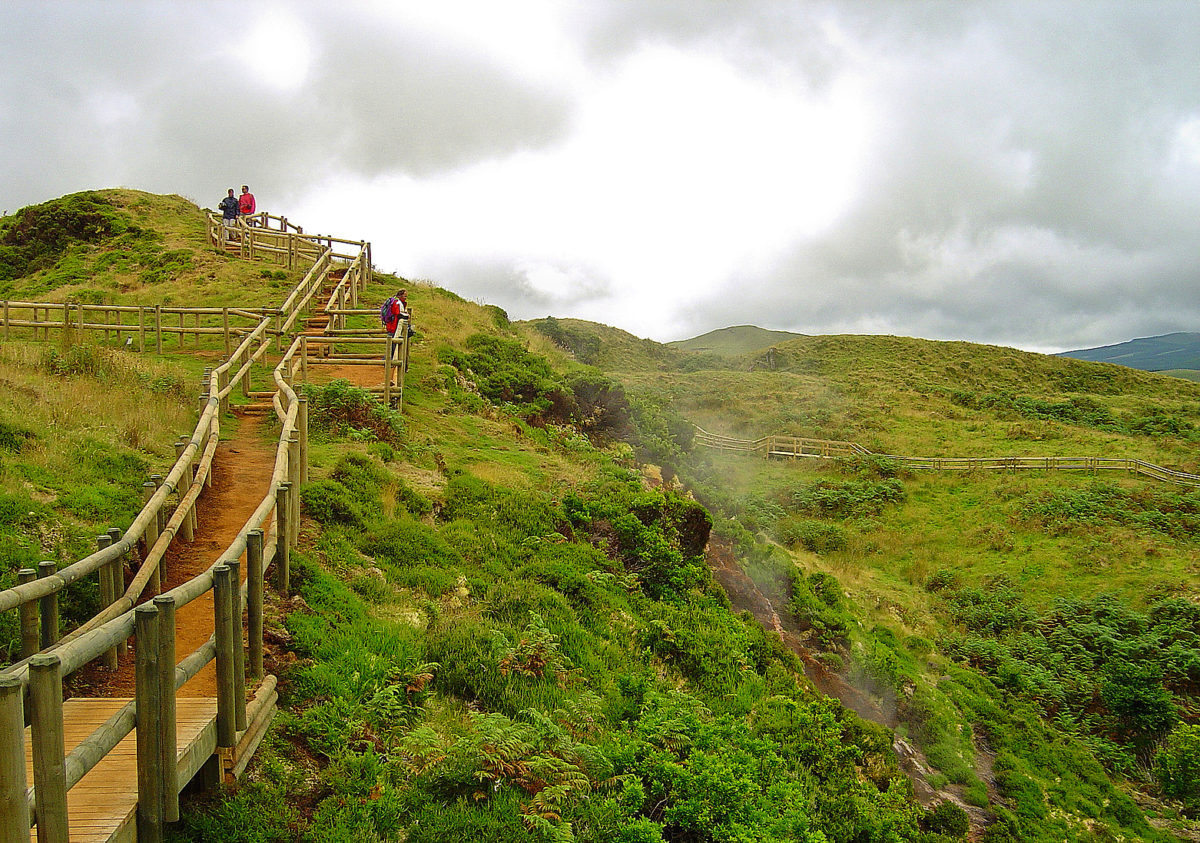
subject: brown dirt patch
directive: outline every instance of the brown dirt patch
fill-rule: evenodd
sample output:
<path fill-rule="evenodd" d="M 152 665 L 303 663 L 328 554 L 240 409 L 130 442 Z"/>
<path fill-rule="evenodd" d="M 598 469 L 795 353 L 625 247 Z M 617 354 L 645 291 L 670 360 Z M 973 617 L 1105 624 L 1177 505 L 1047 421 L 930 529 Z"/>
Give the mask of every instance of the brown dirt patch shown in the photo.
<path fill-rule="evenodd" d="M 255 415 L 240 416 L 235 435 L 219 444 L 214 459 L 211 487 L 200 496 L 198 504 L 198 528 L 190 545 L 179 536 L 171 545 L 164 560 L 163 591 L 178 586 L 205 571 L 231 543 L 269 490 L 275 455 L 274 447 L 262 437 L 263 418 Z M 79 696 L 132 696 L 135 690 L 134 662 L 131 650 L 130 657 L 122 659 L 116 671 L 110 671 L 94 662 L 73 677 L 70 683 L 72 694 Z M 205 643 L 213 632 L 213 596 L 210 591 L 177 611 L 176 658 L 181 659 Z M 210 663 L 180 690 L 182 696 L 214 696 L 216 691 L 214 663 Z M 245 579 L 245 554 L 239 571 Z M 155 595 L 145 594 L 144 599 L 150 599 Z"/>

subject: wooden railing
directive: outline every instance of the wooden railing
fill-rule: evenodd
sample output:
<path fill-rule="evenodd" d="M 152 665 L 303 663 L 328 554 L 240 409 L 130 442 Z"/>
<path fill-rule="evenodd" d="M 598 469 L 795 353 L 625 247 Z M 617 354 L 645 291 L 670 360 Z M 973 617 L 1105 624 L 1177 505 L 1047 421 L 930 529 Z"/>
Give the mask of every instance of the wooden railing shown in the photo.
<path fill-rule="evenodd" d="M 245 258 L 268 258 L 294 269 L 298 261 L 313 260 L 327 252 L 332 259 L 354 260 L 361 256 L 364 269 L 369 272 L 372 265 L 370 244 L 366 241 L 354 241 L 327 235 L 304 234 L 302 229 L 289 223 L 285 217 L 277 217 L 261 212 L 254 215 L 238 217 L 234 226 L 226 226 L 221 218 L 214 214 L 208 215 L 207 233 L 209 241 L 214 247 L 237 250 Z M 335 245 L 353 247 L 351 252 L 336 252 Z"/>
<path fill-rule="evenodd" d="M 752 440 L 741 439 L 707 432 L 696 426 L 694 441 L 699 444 L 719 450 L 752 453 L 765 457 L 776 456 L 805 457 L 827 457 L 850 456 L 856 454 L 869 454 L 870 452 L 855 443 L 784 435 L 772 435 Z"/>
<path fill-rule="evenodd" d="M 270 312 L 220 311 L 225 322 L 231 314 L 246 322 L 236 330 L 222 329 L 226 342 L 241 337 L 222 364 L 206 374 L 199 418 L 193 433 L 177 442 L 177 459 L 167 475 L 146 481 L 146 504 L 125 532 L 115 528 L 99 538 L 97 551 L 59 570 L 53 561 L 20 572 L 18 586 L 0 592 L 0 611 L 18 611 L 21 634 L 21 661 L 0 670 L 0 842 L 28 841 L 31 824 L 37 824 L 39 841 L 68 841 L 67 792 L 136 726 L 138 749 L 138 841 L 161 840 L 163 823 L 178 819 L 178 789 L 215 753 L 225 777 L 240 773 L 263 733 L 274 707 L 274 679 L 263 675 L 262 603 L 265 571 L 273 565 L 277 590 L 286 595 L 290 588 L 290 550 L 297 538 L 300 485 L 307 480 L 307 403 L 292 387 L 299 363 L 295 352 L 308 341 L 297 337 L 274 368 L 271 400 L 281 428 L 269 491 L 229 545 L 200 576 L 159 595 L 164 554 L 176 537 L 190 543 L 198 530 L 197 511 L 204 489 L 211 485 L 212 462 L 232 389 L 251 395 L 251 370 L 294 327 L 327 281 L 335 258 L 334 245 L 353 241 L 309 237 L 283 219 L 258 214 L 256 226 L 239 225 L 242 252 L 254 257 L 286 255 L 289 267 L 310 259 L 313 265 L 280 307 Z M 96 658 L 115 668 L 131 633 L 136 635 L 136 698 L 68 755 L 63 750 L 62 679 Z M 181 769 L 175 764 L 175 691 L 215 658 L 218 690 L 215 742 Z M 176 661 L 174 619 L 176 610 L 210 590 L 214 596 L 214 633 L 204 645 Z M 99 578 L 102 611 L 67 635 L 59 638 L 58 595 L 70 585 L 94 574 Z M 354 302 L 371 277 L 370 245 L 361 242 L 339 287 L 343 301 Z M 24 722 L 31 724 L 34 782 L 28 789 L 25 770 Z M 142 561 L 132 582 L 122 593 L 121 566 L 136 550 Z M 48 333 L 49 323 L 9 324 L 10 303 L 5 304 L 5 338 L 14 326 Z M 244 686 L 246 674 L 264 681 L 248 708 Z M 240 643 L 243 606 L 247 617 L 247 648 Z M 209 216 L 208 232 L 222 234 L 221 221 Z M 87 325 L 89 330 L 118 330 L 111 322 Z M 68 332 L 71 328 L 71 307 L 60 305 Z M 54 312 L 55 305 L 27 303 L 44 314 Z M 178 309 L 196 315 L 214 315 L 214 309 Z M 248 567 L 242 586 L 238 571 L 243 554 Z M 158 595 L 145 602 L 146 590 Z"/>
<path fill-rule="evenodd" d="M 0 338 L 6 340 L 22 338 L 47 341 L 53 334 L 70 340 L 90 333 L 103 335 L 104 342 L 114 338 L 119 345 L 123 337 L 128 348 L 141 352 L 150 349 L 161 355 L 171 334 L 176 336 L 178 348 L 186 348 L 185 337 L 191 337 L 194 346 L 198 346 L 202 337 L 221 337 L 228 355 L 233 344 L 256 326 L 267 314 L 260 310 L 226 307 L 182 307 L 123 305 L 97 305 L 68 302 L 33 302 L 6 300 L 0 303 Z"/>
<path fill-rule="evenodd" d="M 1082 471 L 1093 473 L 1104 471 L 1121 471 L 1179 485 L 1200 486 L 1200 475 L 1173 470 L 1137 459 L 1084 457 L 968 457 L 964 458 L 918 457 L 875 454 L 857 443 L 777 435 L 750 440 L 709 433 L 696 426 L 694 441 L 703 446 L 728 452 L 751 453 L 765 457 L 798 457 L 829 458 L 862 455 L 880 456 L 903 464 L 912 470 L 955 471 L 1003 471 L 1036 470 Z"/>

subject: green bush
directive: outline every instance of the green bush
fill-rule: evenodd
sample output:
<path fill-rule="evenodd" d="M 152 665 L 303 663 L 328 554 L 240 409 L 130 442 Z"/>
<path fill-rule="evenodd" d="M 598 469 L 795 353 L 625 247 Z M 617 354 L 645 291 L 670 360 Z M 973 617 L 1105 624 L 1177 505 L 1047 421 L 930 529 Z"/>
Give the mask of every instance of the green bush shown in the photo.
<path fill-rule="evenodd" d="M 842 606 L 841 586 L 832 575 L 818 572 L 805 576 L 798 569 L 793 576 L 787 610 L 803 631 L 812 630 L 819 645 L 827 650 L 848 646 L 852 619 Z"/>
<path fill-rule="evenodd" d="M 447 568 L 461 566 L 463 561 L 459 554 L 432 528 L 409 517 L 400 517 L 372 527 L 361 539 L 361 549 L 366 553 L 399 568 L 415 564 Z"/>
<path fill-rule="evenodd" d="M 304 514 L 322 524 L 341 524 L 360 527 L 365 525 L 365 516 L 361 505 L 344 485 L 334 480 L 320 479 L 309 482 L 301 488 L 300 497 Z"/>
<path fill-rule="evenodd" d="M 433 506 L 431 502 L 406 481 L 400 480 L 397 485 L 396 498 L 397 503 L 408 513 L 416 517 L 426 515 L 432 512 Z"/>
<path fill-rule="evenodd" d="M 499 707 L 506 681 L 500 672 L 500 661 L 510 643 L 500 630 L 476 620 L 459 618 L 452 620 L 440 620 L 425 632 L 423 659 L 443 665 L 436 677 L 435 686 L 440 693 L 470 701 L 477 701 L 486 706 L 494 708 Z"/>
<path fill-rule="evenodd" d="M 569 421 L 575 412 L 574 399 L 560 375 L 553 371 L 544 357 L 530 352 L 518 341 L 484 334 L 475 334 L 467 337 L 465 353 L 445 347 L 439 349 L 439 359 L 453 366 L 473 379 L 480 393 L 491 401 L 515 405 L 532 421 Z"/>
<path fill-rule="evenodd" d="M 927 831 L 956 838 L 964 837 L 970 829 L 969 816 L 964 810 L 952 802 L 943 800 L 928 810 L 921 822 L 922 827 Z"/>
<path fill-rule="evenodd" d="M 849 545 L 849 535 L 846 529 L 838 525 L 812 519 L 798 518 L 787 518 L 780 523 L 777 530 L 779 539 L 783 544 L 793 547 L 800 547 L 813 553 L 822 554 L 843 550 Z"/>
<path fill-rule="evenodd" d="M 881 480 L 838 481 L 822 480 L 796 488 L 791 494 L 791 505 L 798 512 L 821 517 L 851 518 L 877 515 L 888 505 L 902 502 L 907 497 L 901 482 L 893 477 Z"/>
<path fill-rule="evenodd" d="M 306 384 L 302 391 L 308 401 L 310 430 L 330 436 L 373 439 L 393 445 L 403 444 L 405 430 L 403 418 L 400 414 L 384 406 L 369 392 L 353 385 L 345 379 L 336 379 L 325 385 Z"/>
<path fill-rule="evenodd" d="M 0 280 L 21 278 L 39 270 L 50 268 L 72 245 L 80 243 L 97 243 L 124 233 L 131 228 L 128 215 L 118 210 L 100 194 L 91 191 L 72 194 L 37 205 L 22 208 L 0 224 Z"/>
<path fill-rule="evenodd" d="M 572 353 L 581 363 L 590 364 L 596 362 L 601 348 L 601 342 L 598 336 L 563 324 L 552 316 L 536 320 L 531 323 L 533 328 L 547 337 L 560 347 Z"/>
<path fill-rule="evenodd" d="M 1162 794 L 1182 802 L 1189 815 L 1200 813 L 1200 724 L 1182 724 L 1173 731 L 1154 756 L 1153 772 Z"/>
<path fill-rule="evenodd" d="M 36 438 L 34 432 L 26 428 L 0 420 L 0 450 L 12 452 L 19 452 L 27 442 Z"/>

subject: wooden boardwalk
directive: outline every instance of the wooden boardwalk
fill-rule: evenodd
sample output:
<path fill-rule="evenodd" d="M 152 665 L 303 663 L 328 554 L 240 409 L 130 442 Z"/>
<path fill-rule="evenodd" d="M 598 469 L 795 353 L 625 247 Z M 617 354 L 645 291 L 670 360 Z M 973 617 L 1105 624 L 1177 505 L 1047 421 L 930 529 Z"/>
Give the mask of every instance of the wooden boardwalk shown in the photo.
<path fill-rule="evenodd" d="M 30 820 L 31 794 L 37 798 L 37 840 L 161 842 L 165 826 L 177 819 L 176 791 L 199 776 L 206 787 L 235 780 L 245 771 L 277 708 L 276 678 L 263 670 L 263 594 L 268 566 L 277 591 L 290 594 L 290 550 L 299 539 L 300 487 L 308 478 L 307 402 L 292 386 L 306 379 L 308 365 L 384 365 L 384 400 L 393 395 L 392 368 L 392 340 L 378 336 L 379 328 L 347 327 L 348 316 L 375 316 L 375 308 L 360 308 L 358 298 L 373 278 L 369 243 L 305 234 L 285 219 L 260 214 L 259 225 L 241 230 L 242 257 L 270 257 L 292 268 L 312 264 L 279 307 L 263 309 L 110 307 L 99 311 L 69 303 L 0 302 L 0 339 L 28 328 L 36 341 L 59 329 L 67 346 L 82 332 L 94 331 L 161 354 L 164 335 L 192 336 L 199 349 L 202 335 L 224 345 L 224 363 L 205 372 L 196 429 L 176 442 L 176 460 L 168 472 L 142 483 L 147 502 L 129 527 L 98 535 L 97 550 L 60 568 L 53 560 L 19 572 L 17 586 L 0 590 L 0 613 L 13 612 L 21 634 L 20 661 L 0 669 L 0 838 L 6 843 L 24 841 Z M 279 443 L 259 463 L 242 454 L 230 460 L 225 486 L 214 480 L 213 466 L 235 389 L 248 399 L 265 399 L 279 420 Z M 129 698 L 62 698 L 62 679 L 99 658 L 121 679 L 114 692 L 136 691 L 143 746 L 140 760 Z M 62 638 L 58 594 L 81 579 L 97 577 L 102 610 Z M 195 565 L 168 570 L 163 561 L 178 539 L 196 548 Z M 192 604 L 216 623 L 204 625 L 195 638 L 181 636 Z M 199 516 L 200 507 L 212 507 L 237 530 L 230 536 Z M 320 337 L 302 329 L 314 308 L 328 317 Z M 254 371 L 270 368 L 269 389 L 253 390 Z M 225 228 L 209 215 L 209 241 L 218 246 Z M 176 732 L 175 764 L 158 752 Z M 235 487 L 244 494 L 233 508 L 220 492 Z M 262 679 L 251 701 L 246 698 L 248 678 Z M 267 477 L 269 482 L 247 489 L 246 476 Z M 343 344 L 369 347 L 366 351 L 336 353 Z M 163 321 L 164 312 L 178 316 L 178 328 Z M 123 658 L 130 635 L 140 645 Z M 168 574 L 191 577 L 180 583 L 168 582 Z M 32 312 L 29 319 L 12 318 L 21 309 Z M 170 562 L 179 564 L 183 555 L 177 546 Z M 211 680 L 188 685 L 202 673 Z M 320 354 L 309 359 L 310 342 Z M 351 254 L 334 250 L 348 244 Z"/>
<path fill-rule="evenodd" d="M 137 803 L 136 728 L 67 793 L 70 839 L 79 843 L 106 843 L 110 841 L 135 841 Z M 181 698 L 177 699 L 177 741 L 181 785 L 186 784 L 201 764 L 213 754 L 216 744 L 216 700 L 212 698 Z M 130 698 L 73 698 L 64 702 L 64 728 L 65 748 L 68 754 L 85 738 L 129 702 Z M 26 752 L 27 780 L 32 782 L 32 741 L 26 728 Z M 35 827 L 31 832 L 31 840 L 37 839 Z"/>

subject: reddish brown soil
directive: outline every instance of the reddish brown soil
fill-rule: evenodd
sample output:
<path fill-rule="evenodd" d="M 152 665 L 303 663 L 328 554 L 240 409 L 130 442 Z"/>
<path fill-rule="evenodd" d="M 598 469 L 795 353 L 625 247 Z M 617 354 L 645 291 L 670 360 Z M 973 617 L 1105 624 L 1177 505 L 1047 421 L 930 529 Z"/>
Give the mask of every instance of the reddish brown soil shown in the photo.
<path fill-rule="evenodd" d="M 198 504 L 198 524 L 192 544 L 178 537 L 170 546 L 163 563 L 163 591 L 173 588 L 206 571 L 231 543 L 267 493 L 274 465 L 275 447 L 263 434 L 264 419 L 271 410 L 267 404 L 242 408 L 234 435 L 219 444 L 212 468 L 212 486 L 201 495 Z M 117 670 L 111 672 L 95 661 L 71 677 L 67 685 L 72 696 L 133 696 L 135 681 L 133 652 L 121 659 Z M 211 591 L 177 610 L 176 658 L 181 659 L 204 644 L 213 632 L 213 607 Z M 378 386 L 382 381 L 381 366 L 348 365 L 311 367 L 310 374 L 319 383 L 341 378 L 361 387 Z M 212 696 L 216 694 L 215 665 L 211 662 L 179 691 L 184 696 Z M 321 312 L 309 320 L 306 333 L 320 334 L 328 320 Z M 241 555 L 240 575 L 245 580 L 245 554 Z M 146 593 L 142 599 L 149 600 L 155 595 Z"/>
<path fill-rule="evenodd" d="M 206 570 L 232 542 L 269 490 L 275 455 L 274 446 L 262 436 L 262 417 L 247 414 L 241 417 L 234 435 L 218 445 L 212 468 L 212 485 L 198 499 L 198 528 L 190 545 L 179 536 L 171 545 L 164 560 L 163 590 L 174 588 Z M 134 660 L 131 653 L 129 658 L 122 658 L 116 671 L 109 671 L 96 662 L 80 671 L 70 683 L 74 696 L 132 696 L 134 691 Z M 205 643 L 213 631 L 213 606 L 211 591 L 177 610 L 176 657 L 181 659 Z M 215 696 L 215 668 L 212 662 L 180 690 L 182 696 Z M 239 572 L 245 577 L 245 554 Z M 143 599 L 150 599 L 155 595 L 145 594 Z"/>

